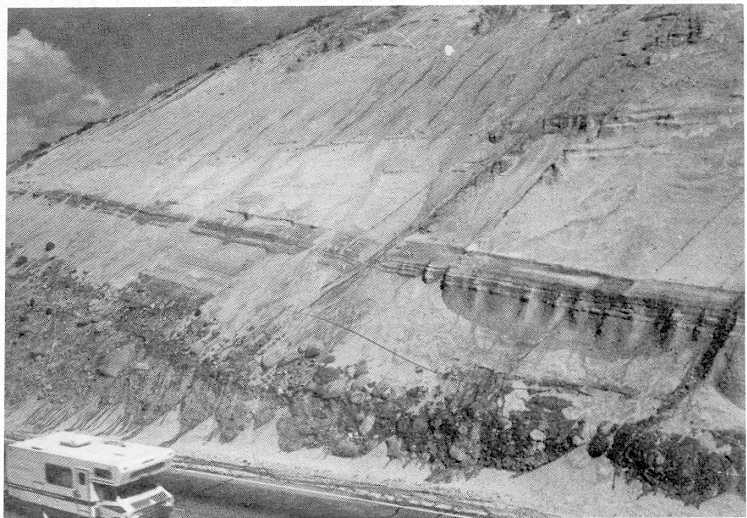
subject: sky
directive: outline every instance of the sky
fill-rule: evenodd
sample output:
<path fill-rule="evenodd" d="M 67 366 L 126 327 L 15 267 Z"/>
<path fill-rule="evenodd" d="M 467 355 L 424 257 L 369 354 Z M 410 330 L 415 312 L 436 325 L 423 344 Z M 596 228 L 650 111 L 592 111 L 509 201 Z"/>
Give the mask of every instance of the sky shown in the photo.
<path fill-rule="evenodd" d="M 12 160 L 42 142 L 52 142 L 91 121 L 113 115 L 187 76 L 204 69 L 216 62 L 224 62 L 246 49 L 266 41 L 274 40 L 279 31 L 287 32 L 301 26 L 310 18 L 332 12 L 334 7 L 244 7 L 12 9 L 8 9 L 7 160 Z"/>

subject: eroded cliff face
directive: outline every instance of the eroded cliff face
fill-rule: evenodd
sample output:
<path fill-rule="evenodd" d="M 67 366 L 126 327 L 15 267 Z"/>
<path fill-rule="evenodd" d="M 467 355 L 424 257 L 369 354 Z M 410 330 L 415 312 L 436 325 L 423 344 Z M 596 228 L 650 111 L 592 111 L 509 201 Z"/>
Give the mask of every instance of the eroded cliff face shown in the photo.
<path fill-rule="evenodd" d="M 173 87 L 131 113 L 99 123 L 11 166 L 8 175 L 6 271 L 6 427 L 27 434 L 67 427 L 173 445 L 179 450 L 262 465 L 297 464 L 303 451 L 319 447 L 337 457 L 421 465 L 432 483 L 490 468 L 520 473 L 527 484 L 573 459 L 606 459 L 647 488 L 692 505 L 740 489 L 744 475 L 743 154 L 742 11 L 736 6 L 611 6 L 575 8 L 352 8 Z M 512 501 L 546 510 L 558 506 L 506 483 Z"/>

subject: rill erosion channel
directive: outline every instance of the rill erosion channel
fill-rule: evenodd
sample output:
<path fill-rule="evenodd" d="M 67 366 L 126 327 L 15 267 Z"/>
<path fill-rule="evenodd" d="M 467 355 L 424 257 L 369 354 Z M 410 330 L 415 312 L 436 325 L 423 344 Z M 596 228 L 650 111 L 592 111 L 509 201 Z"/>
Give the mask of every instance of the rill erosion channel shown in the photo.
<path fill-rule="evenodd" d="M 28 152 L 7 166 L 5 357 L 5 430 L 21 437 L 68 430 L 172 447 L 182 461 L 215 469 L 244 470 L 364 491 L 373 488 L 421 500 L 458 502 L 500 515 L 743 515 L 745 506 L 743 8 L 737 5 L 348 7 L 179 82 L 133 108 Z"/>

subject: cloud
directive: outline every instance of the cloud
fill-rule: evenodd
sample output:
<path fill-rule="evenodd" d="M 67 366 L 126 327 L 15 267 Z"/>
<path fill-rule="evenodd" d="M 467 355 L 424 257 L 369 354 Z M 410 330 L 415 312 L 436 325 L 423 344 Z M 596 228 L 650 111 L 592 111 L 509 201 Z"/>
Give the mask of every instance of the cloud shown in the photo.
<path fill-rule="evenodd" d="M 95 84 L 82 77 L 75 69 L 66 52 L 37 39 L 27 29 L 22 29 L 8 40 L 8 159 L 12 160 L 27 150 L 35 147 L 42 141 L 50 142 L 92 120 L 97 120 L 109 114 L 112 103 Z"/>
<path fill-rule="evenodd" d="M 135 102 L 140 103 L 149 101 L 155 94 L 163 90 L 167 86 L 158 82 L 154 82 L 149 85 L 145 87 L 141 93 L 138 96 Z"/>
<path fill-rule="evenodd" d="M 8 159 L 11 160 L 21 154 L 26 150 L 35 148 L 41 142 L 46 138 L 46 130 L 36 125 L 34 121 L 28 118 L 22 117 L 8 118 L 8 144 L 7 151 Z"/>

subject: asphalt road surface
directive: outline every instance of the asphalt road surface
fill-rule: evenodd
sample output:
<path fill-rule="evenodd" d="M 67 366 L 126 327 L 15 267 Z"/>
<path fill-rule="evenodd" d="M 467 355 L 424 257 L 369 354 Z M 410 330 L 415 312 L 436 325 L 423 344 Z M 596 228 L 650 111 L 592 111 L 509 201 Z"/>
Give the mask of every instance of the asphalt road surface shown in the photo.
<path fill-rule="evenodd" d="M 384 518 L 396 517 L 403 518 L 450 516 L 445 514 L 402 508 L 381 504 L 339 498 L 331 495 L 301 492 L 292 488 L 284 488 L 280 485 L 260 485 L 219 475 L 202 475 L 198 477 L 176 472 L 161 475 L 162 485 L 175 495 L 177 511 L 174 518 L 220 518 L 256 517 L 279 518 L 283 517 L 296 518 L 353 518 L 357 517 Z"/>
<path fill-rule="evenodd" d="M 358 517 L 383 518 L 430 518 L 461 515 L 445 514 L 429 511 L 401 508 L 391 505 L 346 499 L 317 492 L 299 491 L 293 488 L 285 488 L 281 485 L 259 484 L 244 480 L 218 475 L 169 472 L 158 476 L 159 482 L 176 497 L 176 509 L 172 518 L 354 518 Z M 28 518 L 29 514 L 19 509 L 11 508 L 6 504 L 4 516 L 8 518 Z"/>

